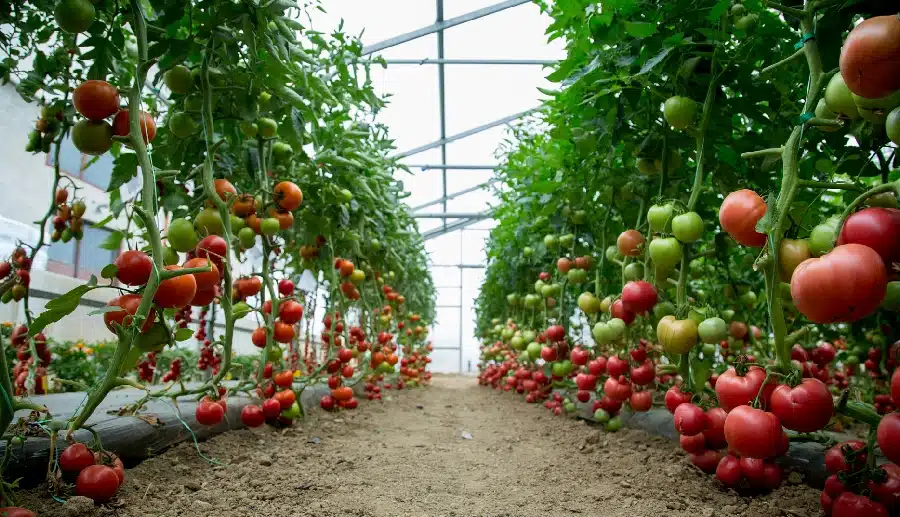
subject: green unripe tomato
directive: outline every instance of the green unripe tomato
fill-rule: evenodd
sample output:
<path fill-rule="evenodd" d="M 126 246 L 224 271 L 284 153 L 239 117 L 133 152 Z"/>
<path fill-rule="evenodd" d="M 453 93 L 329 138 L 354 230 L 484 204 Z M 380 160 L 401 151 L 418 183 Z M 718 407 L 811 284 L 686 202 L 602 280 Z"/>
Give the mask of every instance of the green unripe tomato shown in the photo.
<path fill-rule="evenodd" d="M 722 318 L 726 323 L 730 323 L 733 319 L 735 315 L 735 311 L 730 309 L 726 309 L 722 311 L 721 311 L 720 315 Z"/>
<path fill-rule="evenodd" d="M 700 239 L 702 235 L 704 225 L 702 220 L 697 212 L 688 212 L 677 216 L 672 219 L 672 232 L 676 239 L 683 243 L 693 243 Z"/>
<path fill-rule="evenodd" d="M 187 94 L 193 89 L 194 83 L 190 69 L 183 65 L 177 65 L 165 72 L 164 79 L 165 84 L 173 93 L 180 94 Z"/>
<path fill-rule="evenodd" d="M 611 318 L 606 324 L 610 332 L 610 336 L 612 341 L 617 341 L 621 339 L 624 335 L 627 326 L 623 320 L 618 318 Z"/>
<path fill-rule="evenodd" d="M 292 419 L 298 417 L 300 414 L 300 410 L 298 402 L 295 401 L 290 408 L 281 412 L 281 416 L 285 418 Z"/>
<path fill-rule="evenodd" d="M 265 138 L 271 138 L 275 136 L 277 132 L 278 126 L 277 122 L 271 118 L 263 117 L 257 121 L 259 135 Z"/>
<path fill-rule="evenodd" d="M 224 224 L 218 210 L 214 208 L 208 207 L 201 210 L 199 214 L 195 218 L 194 224 L 199 234 L 204 236 L 211 235 L 217 235 L 221 236 L 224 232 Z"/>
<path fill-rule="evenodd" d="M 892 281 L 887 283 L 887 294 L 882 302 L 881 307 L 887 310 L 894 311 L 900 310 L 900 281 Z"/>
<path fill-rule="evenodd" d="M 752 291 L 749 291 L 739 296 L 739 300 L 745 307 L 750 308 L 756 305 L 757 301 L 757 297 L 756 293 Z"/>
<path fill-rule="evenodd" d="M 259 110 L 262 112 L 266 111 L 270 108 L 270 104 L 272 96 L 269 92 L 264 91 L 259 94 L 258 101 Z"/>
<path fill-rule="evenodd" d="M 838 73 L 830 79 L 825 91 L 824 98 L 828 107 L 833 112 L 850 120 L 854 120 L 860 117 L 856 104 L 853 99 L 852 94 L 840 74 Z"/>
<path fill-rule="evenodd" d="M 576 210 L 572 215 L 572 220 L 573 224 L 578 225 L 584 224 L 587 218 L 587 212 L 584 210 Z"/>
<path fill-rule="evenodd" d="M 578 285 L 585 283 L 587 280 L 587 272 L 582 269 L 572 269 L 567 272 L 567 278 L 568 282 Z"/>
<path fill-rule="evenodd" d="M 256 138 L 258 134 L 259 130 L 257 124 L 246 120 L 242 121 L 240 126 L 243 134 L 248 138 Z"/>
<path fill-rule="evenodd" d="M 833 249 L 835 244 L 835 232 L 838 222 L 837 220 L 832 218 L 814 227 L 808 240 L 808 247 L 811 255 L 818 257 L 827 253 Z"/>
<path fill-rule="evenodd" d="M 616 245 L 609 245 L 605 251 L 605 255 L 607 260 L 611 261 L 616 260 L 621 260 L 622 256 L 619 253 L 618 249 Z"/>
<path fill-rule="evenodd" d="M 247 226 L 244 219 L 239 217 L 232 214 L 229 218 L 230 219 L 231 229 L 232 233 L 235 234 L 245 227 Z"/>
<path fill-rule="evenodd" d="M 542 347 L 540 343 L 536 342 L 532 342 L 527 345 L 526 350 L 528 355 L 531 360 L 535 360 L 539 358 L 541 354 Z"/>
<path fill-rule="evenodd" d="M 260 229 L 262 234 L 268 236 L 272 236 L 276 234 L 280 229 L 280 224 L 278 219 L 274 218 L 264 218 L 260 223 Z"/>
<path fill-rule="evenodd" d="M 244 227 L 238 231 L 238 236 L 241 246 L 245 249 L 249 249 L 254 247 L 256 243 L 256 234 L 253 229 L 248 227 Z"/>
<path fill-rule="evenodd" d="M 653 309 L 654 316 L 658 319 L 662 318 L 669 315 L 675 315 L 676 311 L 675 305 L 671 302 L 665 301 L 656 304 Z"/>
<path fill-rule="evenodd" d="M 703 355 L 704 359 L 709 359 L 715 357 L 716 348 L 715 344 L 708 343 L 704 343 L 701 347 L 701 351 Z"/>
<path fill-rule="evenodd" d="M 202 111 L 203 101 L 202 96 L 196 94 L 186 95 L 183 105 L 185 112 L 194 112 L 196 113 Z"/>
<path fill-rule="evenodd" d="M 622 428 L 624 424 L 622 420 L 619 416 L 615 416 L 610 419 L 605 425 L 606 432 L 616 432 Z"/>
<path fill-rule="evenodd" d="M 611 418 L 609 414 L 606 410 L 602 409 L 597 409 L 593 415 L 594 421 L 601 424 L 606 424 Z"/>
<path fill-rule="evenodd" d="M 187 252 L 193 250 L 199 241 L 199 239 L 192 223 L 184 218 L 177 218 L 170 222 L 167 232 L 167 238 L 170 245 L 175 251 L 182 252 Z"/>
<path fill-rule="evenodd" d="M 556 235 L 552 234 L 547 234 L 543 239 L 544 244 L 548 249 L 555 248 L 559 245 L 559 241 Z"/>
<path fill-rule="evenodd" d="M 623 272 L 625 279 L 630 281 L 642 279 L 644 275 L 644 267 L 642 263 L 636 262 L 632 262 L 625 267 Z"/>
<path fill-rule="evenodd" d="M 650 258 L 658 268 L 672 270 L 680 262 L 683 255 L 683 249 L 681 244 L 676 238 L 654 238 L 648 247 Z"/>
<path fill-rule="evenodd" d="M 525 295 L 524 304 L 526 308 L 535 308 L 539 306 L 540 302 L 540 297 L 534 294 Z"/>
<path fill-rule="evenodd" d="M 534 251 L 530 246 L 527 246 L 523 248 L 523 255 L 526 257 L 531 257 Z"/>
<path fill-rule="evenodd" d="M 571 248 L 574 243 L 575 237 L 573 234 L 564 234 L 559 239 L 559 243 L 561 247 L 567 248 Z"/>
<path fill-rule="evenodd" d="M 665 101 L 663 108 L 663 113 L 666 120 L 671 126 L 677 129 L 684 129 L 692 125 L 697 111 L 697 103 L 689 98 L 681 96 L 672 96 Z"/>
<path fill-rule="evenodd" d="M 535 282 L 534 287 L 535 292 L 542 295 L 545 284 L 542 280 L 541 281 L 540 279 Z"/>
<path fill-rule="evenodd" d="M 165 266 L 178 264 L 179 260 L 179 256 L 177 252 L 172 248 L 168 246 L 163 246 L 163 262 Z"/>
<path fill-rule="evenodd" d="M 512 293 L 507 295 L 507 303 L 511 306 L 517 306 L 520 302 L 518 294 L 514 293 Z"/>
<path fill-rule="evenodd" d="M 728 337 L 728 328 L 724 319 L 717 317 L 704 319 L 698 326 L 698 333 L 702 342 L 708 344 L 715 344 Z"/>
<path fill-rule="evenodd" d="M 667 231 L 674 213 L 674 205 L 671 203 L 667 203 L 662 205 L 652 205 L 648 211 L 647 218 L 650 227 L 653 232 L 661 233 Z"/>
<path fill-rule="evenodd" d="M 577 406 L 573 403 L 570 401 L 566 401 L 564 404 L 564 409 L 566 413 L 571 413 L 576 411 L 577 410 Z"/>
<path fill-rule="evenodd" d="M 233 306 L 232 310 L 234 317 L 238 319 L 242 318 L 248 314 L 251 310 L 250 306 L 244 302 L 238 302 Z"/>

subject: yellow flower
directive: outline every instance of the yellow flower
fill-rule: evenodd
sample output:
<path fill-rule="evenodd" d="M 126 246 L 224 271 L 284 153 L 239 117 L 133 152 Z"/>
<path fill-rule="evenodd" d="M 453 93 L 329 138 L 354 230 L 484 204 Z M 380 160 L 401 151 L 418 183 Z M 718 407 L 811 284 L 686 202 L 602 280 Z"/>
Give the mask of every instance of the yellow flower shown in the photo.
<path fill-rule="evenodd" d="M 13 325 L 13 323 L 11 322 L 3 322 L 2 325 L 4 327 L 12 327 Z"/>
<path fill-rule="evenodd" d="M 85 345 L 84 344 L 83 342 L 79 342 L 75 344 L 75 347 L 79 349 L 83 349 Z"/>
<path fill-rule="evenodd" d="M 89 347 L 87 347 L 83 349 L 85 353 L 85 354 L 90 355 L 93 353 L 93 349 Z"/>

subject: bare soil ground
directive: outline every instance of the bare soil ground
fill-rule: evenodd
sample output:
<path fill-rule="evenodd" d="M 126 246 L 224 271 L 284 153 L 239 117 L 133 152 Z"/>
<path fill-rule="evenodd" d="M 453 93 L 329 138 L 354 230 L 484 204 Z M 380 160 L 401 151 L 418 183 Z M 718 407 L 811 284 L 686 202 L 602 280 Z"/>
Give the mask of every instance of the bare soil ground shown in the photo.
<path fill-rule="evenodd" d="M 746 498 L 719 486 L 713 477 L 699 472 L 675 443 L 631 429 L 608 435 L 580 421 L 552 416 L 545 408 L 523 403 L 518 397 L 477 386 L 473 378 L 435 376 L 433 387 L 393 393 L 390 401 L 363 404 L 359 410 L 332 414 L 317 411 L 296 427 L 278 432 L 267 428 L 230 432 L 200 444 L 202 452 L 222 465 L 212 464 L 200 457 L 192 444 L 183 444 L 128 471 L 116 508 L 82 511 L 61 506 L 37 489 L 25 493 L 22 502 L 41 516 L 85 516 L 90 515 L 231 517 L 260 516 L 371 517 L 504 516 L 695 517 L 730 516 L 761 517 L 818 517 L 819 492 L 793 479 L 771 494 Z"/>

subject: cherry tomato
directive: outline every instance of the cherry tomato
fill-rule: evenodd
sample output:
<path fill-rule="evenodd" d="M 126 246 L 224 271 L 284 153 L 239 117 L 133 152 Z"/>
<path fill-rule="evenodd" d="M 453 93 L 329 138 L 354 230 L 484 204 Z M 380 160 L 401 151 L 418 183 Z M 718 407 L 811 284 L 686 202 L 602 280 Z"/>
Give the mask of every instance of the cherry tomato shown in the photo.
<path fill-rule="evenodd" d="M 94 454 L 84 443 L 75 443 L 65 448 L 59 458 L 59 467 L 63 472 L 71 474 L 76 474 L 85 468 L 95 464 L 94 458 Z"/>
<path fill-rule="evenodd" d="M 119 255 L 114 262 L 117 269 L 116 278 L 125 285 L 133 286 L 137 286 L 146 284 L 151 274 L 153 265 L 151 258 L 144 252 L 137 250 L 127 250 Z"/>
<path fill-rule="evenodd" d="M 218 403 L 210 401 L 201 401 L 197 406 L 195 410 L 195 417 L 198 423 L 202 425 L 210 426 L 218 424 L 224 417 L 224 408 Z"/>
<path fill-rule="evenodd" d="M 636 257 L 640 256 L 645 240 L 644 236 L 639 231 L 631 229 L 623 232 L 617 237 L 616 247 L 621 255 L 629 257 Z"/>
<path fill-rule="evenodd" d="M 197 283 L 193 274 L 188 274 L 168 279 L 162 281 L 153 299 L 156 304 L 163 308 L 179 308 L 189 304 L 195 296 L 197 289 Z M 165 266 L 165 270 L 172 271 L 182 269 L 178 265 Z"/>
<path fill-rule="evenodd" d="M 241 419 L 244 424 L 251 428 L 258 427 L 264 424 L 266 416 L 262 408 L 256 405 L 250 404 L 243 407 L 241 413 Z M 279 413 L 280 411 L 280 403 L 279 405 Z"/>
<path fill-rule="evenodd" d="M 102 465 L 93 465 L 83 469 L 79 474 L 77 478 L 75 491 L 76 495 L 87 497 L 96 502 L 102 503 L 108 501 L 117 493 L 119 486 L 119 478 L 112 468 Z"/>

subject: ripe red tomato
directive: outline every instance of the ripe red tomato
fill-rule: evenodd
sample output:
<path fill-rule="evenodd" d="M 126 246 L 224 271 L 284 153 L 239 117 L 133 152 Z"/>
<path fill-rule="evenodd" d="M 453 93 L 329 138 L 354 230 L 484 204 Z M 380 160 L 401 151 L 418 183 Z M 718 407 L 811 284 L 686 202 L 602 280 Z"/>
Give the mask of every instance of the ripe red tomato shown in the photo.
<path fill-rule="evenodd" d="M 831 513 L 832 517 L 888 517 L 889 513 L 886 507 L 880 503 L 872 500 L 865 496 L 856 494 L 852 492 L 847 491 L 838 496 L 833 502 Z"/>
<path fill-rule="evenodd" d="M 354 272 L 355 268 L 354 264 L 350 261 L 345 259 L 340 263 L 339 272 L 341 277 L 345 278 L 350 276 Z M 395 293 L 387 293 L 390 300 L 390 295 Z"/>
<path fill-rule="evenodd" d="M 890 510 L 900 507 L 900 466 L 890 463 L 880 466 L 885 471 L 886 477 L 883 483 L 876 483 L 873 481 L 869 481 L 868 486 L 871 492 L 871 498 L 883 504 Z M 842 486 L 841 481 L 836 481 Z M 826 490 L 828 485 L 826 480 Z"/>
<path fill-rule="evenodd" d="M 331 395 L 323 395 L 320 400 L 320 405 L 322 409 L 327 410 L 332 410 L 336 407 L 336 402 Z"/>
<path fill-rule="evenodd" d="M 303 306 L 299 303 L 293 300 L 289 300 L 282 302 L 279 306 L 279 319 L 285 323 L 292 325 L 300 321 L 303 315 Z"/>
<path fill-rule="evenodd" d="M 636 316 L 634 312 L 627 310 L 624 306 L 621 298 L 613 303 L 610 310 L 613 318 L 618 318 L 624 321 L 626 325 L 631 324 L 634 320 Z"/>
<path fill-rule="evenodd" d="M 77 477 L 75 491 L 76 495 L 87 497 L 96 502 L 107 502 L 115 495 L 119 487 L 119 478 L 112 468 L 102 465 L 92 465 L 82 470 Z"/>
<path fill-rule="evenodd" d="M 737 452 L 742 456 L 753 458 L 767 458 L 776 456 L 779 449 L 783 433 L 780 422 L 774 414 L 748 406 L 742 405 L 731 410 L 726 419 L 724 430 L 729 447 Z M 721 382 L 721 376 L 718 382 Z"/>
<path fill-rule="evenodd" d="M 77 111 L 89 120 L 96 121 L 105 119 L 117 112 L 119 109 L 119 93 L 116 87 L 105 81 L 99 80 L 89 80 L 80 84 L 73 92 L 73 103 Z"/>
<path fill-rule="evenodd" d="M 678 406 L 685 403 L 690 403 L 692 398 L 692 394 L 681 390 L 680 386 L 676 385 L 668 389 L 664 398 L 666 407 L 670 413 L 674 413 Z"/>
<path fill-rule="evenodd" d="M 756 225 L 766 212 L 767 207 L 765 201 L 756 193 L 745 188 L 727 195 L 719 211 L 719 219 L 722 227 L 734 240 L 743 245 L 754 247 L 762 247 L 767 239 L 767 235 L 756 232 Z"/>
<path fill-rule="evenodd" d="M 204 400 L 197 404 L 195 411 L 195 417 L 198 423 L 209 426 L 218 424 L 224 418 L 224 408 L 219 404 L 212 401 Z"/>
<path fill-rule="evenodd" d="M 612 377 L 619 377 L 628 373 L 629 367 L 629 363 L 616 355 L 611 355 L 607 361 L 606 366 L 606 372 Z"/>
<path fill-rule="evenodd" d="M 224 259 L 227 252 L 227 245 L 224 239 L 217 235 L 209 235 L 200 241 L 195 248 L 196 256 L 202 258 L 209 258 L 221 268 Z"/>
<path fill-rule="evenodd" d="M 891 394 L 894 405 L 900 406 L 900 367 L 894 371 L 894 372 L 891 378 Z"/>
<path fill-rule="evenodd" d="M 257 276 L 250 277 L 238 280 L 238 290 L 241 295 L 245 297 L 251 297 L 256 295 L 261 291 L 262 285 L 262 280 Z"/>
<path fill-rule="evenodd" d="M 840 72 L 848 88 L 855 94 L 868 99 L 877 99 L 889 95 L 900 88 L 900 61 L 897 57 L 900 53 L 900 19 L 894 14 L 868 18 L 853 28 L 842 46 L 840 58 Z"/>
<path fill-rule="evenodd" d="M 269 398 L 264 400 L 262 404 L 262 412 L 266 418 L 274 418 L 278 416 L 281 411 L 281 404 L 278 399 L 273 398 Z"/>
<path fill-rule="evenodd" d="M 618 250 L 621 255 L 629 257 L 639 257 L 645 244 L 645 238 L 639 231 L 632 229 L 623 232 L 617 237 L 616 245 Z"/>
<path fill-rule="evenodd" d="M 702 433 L 706 428 L 708 424 L 708 419 L 706 413 L 699 407 L 691 403 L 680 404 L 675 410 L 674 415 L 674 425 L 677 432 L 682 435 L 692 436 Z"/>
<path fill-rule="evenodd" d="M 743 477 L 743 473 L 741 468 L 740 461 L 737 457 L 729 454 L 723 457 L 718 464 L 715 473 L 717 479 L 725 486 L 731 488 L 737 487 Z"/>
<path fill-rule="evenodd" d="M 900 259 L 900 210 L 892 208 L 870 207 L 859 211 L 849 216 L 842 227 L 837 243 L 838 246 L 852 243 L 865 245 L 875 250 L 886 266 Z"/>
<path fill-rule="evenodd" d="M 114 262 L 117 269 L 116 278 L 125 285 L 133 286 L 137 286 L 146 284 L 151 274 L 153 264 L 151 258 L 144 252 L 137 250 L 127 250 L 119 255 Z"/>
<path fill-rule="evenodd" d="M 242 407 L 241 419 L 244 424 L 251 428 L 258 427 L 264 424 L 265 420 L 265 416 L 263 410 L 258 406 L 251 404 Z M 279 412 L 280 410 L 280 403 L 279 405 Z"/>
<path fill-rule="evenodd" d="M 701 454 L 707 450 L 705 436 L 699 433 L 694 435 L 679 435 L 679 441 L 681 446 L 684 451 L 690 454 Z"/>
<path fill-rule="evenodd" d="M 213 289 L 219 282 L 220 278 L 220 274 L 216 265 L 211 259 L 196 257 L 185 262 L 182 267 L 186 268 L 205 267 L 209 266 L 212 271 L 199 273 L 194 273 L 193 276 L 197 284 L 198 291 Z"/>
<path fill-rule="evenodd" d="M 293 383 L 293 373 L 290 369 L 279 373 L 275 375 L 274 380 L 275 384 L 279 387 L 284 388 L 289 388 Z"/>
<path fill-rule="evenodd" d="M 553 325 L 547 329 L 545 333 L 548 340 L 552 342 L 558 342 L 562 341 L 565 337 L 565 329 L 560 325 Z"/>
<path fill-rule="evenodd" d="M 639 365 L 641 366 L 631 368 L 631 379 L 634 384 L 640 386 L 645 386 L 650 384 L 654 381 L 656 374 L 655 366 L 653 362 L 648 360 Z"/>
<path fill-rule="evenodd" d="M 341 368 L 341 376 L 345 378 L 351 378 L 354 373 L 354 369 L 351 365 L 347 365 Z"/>
<path fill-rule="evenodd" d="M 859 244 L 845 244 L 836 248 L 820 258 L 811 258 L 798 265 L 791 280 L 791 296 L 798 310 L 812 321 L 819 323 L 852 322 L 867 316 L 878 308 L 885 296 L 887 288 L 887 278 L 884 264 L 877 252 L 866 246 Z"/>
<path fill-rule="evenodd" d="M 71 474 L 76 474 L 85 468 L 95 464 L 93 452 L 83 443 L 74 443 L 66 448 L 61 454 L 59 458 L 59 467 L 63 472 Z"/>
<path fill-rule="evenodd" d="M 142 137 L 145 144 L 152 142 L 155 138 L 157 131 L 157 126 L 153 117 L 145 111 L 140 111 L 140 123 Z M 117 112 L 113 120 L 112 126 L 114 134 L 118 136 L 128 136 L 130 133 L 130 111 L 127 109 L 122 109 Z"/>
<path fill-rule="evenodd" d="M 727 417 L 727 412 L 723 409 L 718 407 L 709 409 L 706 413 L 707 415 L 707 426 L 703 433 L 706 439 L 707 447 L 711 449 L 721 449 L 727 447 L 727 441 L 725 438 L 724 429 L 725 421 Z"/>
<path fill-rule="evenodd" d="M 276 393 L 273 398 L 279 402 L 282 410 L 286 410 L 290 408 L 296 400 L 296 395 L 294 391 L 290 389 L 286 389 Z"/>
<path fill-rule="evenodd" d="M 350 400 L 353 396 L 353 392 L 351 388 L 346 386 L 342 386 L 332 390 L 331 395 L 336 401 L 341 402 Z"/>
<path fill-rule="evenodd" d="M 125 480 L 125 473 L 123 464 L 116 454 L 105 450 L 94 453 L 94 460 L 95 464 L 108 466 L 115 472 L 119 480 L 119 486 L 121 487 Z"/>
<path fill-rule="evenodd" d="M 900 463 L 900 413 L 891 413 L 883 417 L 877 429 L 877 441 L 880 448 L 885 457 L 892 462 L 896 463 Z"/>
<path fill-rule="evenodd" d="M 252 332 L 251 336 L 251 340 L 253 344 L 259 348 L 265 348 L 267 341 L 267 335 L 265 327 L 259 327 Z"/>
<path fill-rule="evenodd" d="M 710 474 L 716 471 L 718 465 L 723 455 L 719 452 L 714 450 L 707 450 L 702 453 L 691 455 L 691 462 L 702 471 Z"/>
<path fill-rule="evenodd" d="M 125 294 L 109 301 L 106 306 L 119 306 L 123 310 L 112 311 L 104 313 L 103 318 L 107 327 L 111 332 L 115 332 L 114 322 L 124 327 L 131 325 L 133 315 L 137 312 L 141 302 L 141 296 L 134 294 Z M 145 322 L 142 327 L 142 332 L 149 330 L 155 320 L 156 311 L 151 309 Z"/>
<path fill-rule="evenodd" d="M 0 509 L 0 516 L 9 517 L 37 517 L 37 514 L 31 511 L 24 508 L 18 507 L 4 507 Z"/>
<path fill-rule="evenodd" d="M 800 432 L 813 432 L 824 428 L 830 420 L 833 414 L 833 402 L 831 394 L 827 386 L 821 380 L 808 378 L 802 380 L 801 384 L 793 388 L 787 385 L 779 385 L 773 391 L 770 398 L 770 409 L 779 419 L 785 428 Z"/>
<path fill-rule="evenodd" d="M 278 206 L 284 210 L 291 211 L 297 209 L 302 204 L 303 196 L 301 189 L 295 184 L 289 181 L 282 181 L 275 186 L 273 192 L 273 199 Z"/>
<path fill-rule="evenodd" d="M 653 308 L 658 300 L 658 296 L 656 288 L 648 282 L 641 280 L 628 282 L 623 288 L 621 299 L 625 310 L 638 314 L 643 313 Z"/>
<path fill-rule="evenodd" d="M 652 391 L 640 391 L 632 393 L 632 394 L 629 400 L 629 404 L 632 410 L 636 412 L 642 412 L 649 411 L 652 406 Z"/>
<path fill-rule="evenodd" d="M 824 459 L 826 468 L 830 473 L 834 474 L 851 469 L 855 470 L 866 462 L 867 455 L 864 450 L 866 446 L 865 442 L 858 440 L 849 440 L 837 444 L 825 452 Z M 851 451 L 862 451 L 855 456 L 852 464 L 848 462 L 843 450 L 845 446 Z"/>
<path fill-rule="evenodd" d="M 719 404 L 725 411 L 729 411 L 736 407 L 748 404 L 756 398 L 766 378 L 765 370 L 755 366 L 751 366 L 745 376 L 738 376 L 734 368 L 730 368 L 719 376 L 716 383 L 715 390 Z M 771 383 L 766 386 L 760 399 L 764 407 L 768 407 L 768 402 L 775 385 Z"/>
<path fill-rule="evenodd" d="M 294 336 L 294 330 L 293 326 L 281 321 L 276 321 L 274 324 L 274 331 L 273 336 L 276 342 L 281 343 L 290 343 Z"/>
<path fill-rule="evenodd" d="M 187 305 L 191 302 L 195 295 L 197 290 L 197 283 L 193 274 L 187 274 L 162 281 L 153 299 L 156 304 L 163 308 L 179 308 Z M 165 266 L 165 270 L 176 270 L 181 269 L 181 266 L 175 265 Z"/>
<path fill-rule="evenodd" d="M 294 284 L 291 280 L 287 279 L 283 279 L 278 282 L 278 289 L 279 293 L 283 296 L 288 296 L 293 294 L 295 288 Z"/>
<path fill-rule="evenodd" d="M 629 399 L 632 393 L 631 383 L 622 377 L 622 382 L 613 377 L 608 377 L 604 384 L 604 392 L 606 396 L 618 401 L 622 402 Z"/>

